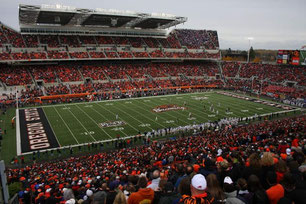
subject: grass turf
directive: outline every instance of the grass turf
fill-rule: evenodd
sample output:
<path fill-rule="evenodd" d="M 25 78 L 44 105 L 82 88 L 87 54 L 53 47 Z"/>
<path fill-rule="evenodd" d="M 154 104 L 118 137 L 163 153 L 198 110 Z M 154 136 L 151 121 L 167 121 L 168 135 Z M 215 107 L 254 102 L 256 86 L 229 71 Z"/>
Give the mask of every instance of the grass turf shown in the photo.
<path fill-rule="evenodd" d="M 198 124 L 227 117 L 244 117 L 281 111 L 282 109 L 260 104 L 231 97 L 212 92 L 205 92 L 201 93 L 185 94 L 153 97 L 149 97 L 121 100 L 114 100 L 86 103 L 62 104 L 57 105 L 43 106 L 44 111 L 60 145 L 64 146 L 81 144 L 91 142 L 107 140 L 115 138 L 119 135 L 122 137 L 137 135 L 139 132 L 143 133 L 149 131 L 164 128 L 189 125 L 194 123 Z M 1 116 L 7 128 L 7 135 L 4 136 L 0 158 L 8 162 L 16 155 L 16 141 L 15 130 L 10 127 L 10 120 L 15 114 L 15 109 L 10 109 L 5 116 Z M 187 110 L 179 110 L 156 113 L 151 110 L 160 105 L 174 104 L 182 107 L 186 101 Z M 103 128 L 98 124 L 108 121 L 119 121 L 126 121 L 126 125 L 115 127 L 109 127 Z M 218 115 L 209 111 L 210 104 L 214 104 L 214 109 L 219 111 Z M 226 108 L 230 108 L 231 114 L 226 114 Z M 208 97 L 205 99 L 199 100 L 199 97 Z M 188 118 L 190 112 L 193 119 Z M 118 119 L 115 118 L 118 114 Z"/>

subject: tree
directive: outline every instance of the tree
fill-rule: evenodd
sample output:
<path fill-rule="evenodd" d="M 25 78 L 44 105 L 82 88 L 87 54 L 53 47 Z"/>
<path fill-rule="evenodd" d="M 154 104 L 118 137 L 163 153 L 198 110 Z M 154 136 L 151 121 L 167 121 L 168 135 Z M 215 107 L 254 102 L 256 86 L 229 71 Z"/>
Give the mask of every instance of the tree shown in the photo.
<path fill-rule="evenodd" d="M 249 57 L 250 59 L 249 60 L 251 61 L 255 59 L 255 56 L 256 54 L 252 46 L 250 49 Z"/>

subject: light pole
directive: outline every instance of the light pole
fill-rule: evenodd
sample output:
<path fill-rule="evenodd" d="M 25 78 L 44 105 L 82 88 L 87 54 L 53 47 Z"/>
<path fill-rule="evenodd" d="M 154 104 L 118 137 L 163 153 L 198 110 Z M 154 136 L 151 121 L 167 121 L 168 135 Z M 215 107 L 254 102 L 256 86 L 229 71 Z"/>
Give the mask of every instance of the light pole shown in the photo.
<path fill-rule="evenodd" d="M 249 63 L 250 57 L 250 52 L 251 44 L 251 40 L 255 40 L 254 39 L 253 37 L 247 37 L 247 39 L 249 42 L 249 46 L 247 59 L 247 63 Z"/>

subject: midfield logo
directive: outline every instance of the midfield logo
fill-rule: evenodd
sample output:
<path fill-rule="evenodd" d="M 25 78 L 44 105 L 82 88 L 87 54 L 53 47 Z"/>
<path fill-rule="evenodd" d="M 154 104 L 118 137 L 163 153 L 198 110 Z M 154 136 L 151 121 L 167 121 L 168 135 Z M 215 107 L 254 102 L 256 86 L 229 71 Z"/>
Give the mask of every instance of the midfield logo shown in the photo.
<path fill-rule="evenodd" d="M 187 108 L 187 107 L 175 105 L 176 104 L 167 104 L 169 105 L 164 105 L 158 106 L 151 110 L 154 112 L 158 113 L 167 111 L 178 110 L 186 110 Z"/>

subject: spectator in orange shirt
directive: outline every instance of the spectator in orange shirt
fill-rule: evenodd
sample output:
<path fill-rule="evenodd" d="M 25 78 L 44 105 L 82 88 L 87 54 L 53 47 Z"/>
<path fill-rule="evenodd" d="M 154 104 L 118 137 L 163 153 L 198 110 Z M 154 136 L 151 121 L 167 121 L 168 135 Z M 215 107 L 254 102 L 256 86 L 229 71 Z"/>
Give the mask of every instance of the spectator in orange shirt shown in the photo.
<path fill-rule="evenodd" d="M 267 181 L 270 186 L 271 186 L 268 190 L 267 188 L 266 192 L 270 202 L 270 204 L 277 204 L 278 201 L 283 197 L 284 197 L 284 189 L 282 185 L 277 183 L 277 174 L 273 171 L 271 171 L 267 173 Z"/>
<path fill-rule="evenodd" d="M 146 188 L 147 184 L 147 178 L 143 176 L 139 178 L 138 182 L 139 190 L 136 192 L 131 194 L 128 199 L 128 204 L 132 204 L 147 203 L 152 203 L 152 202 L 154 198 L 154 191 L 150 188 Z"/>

